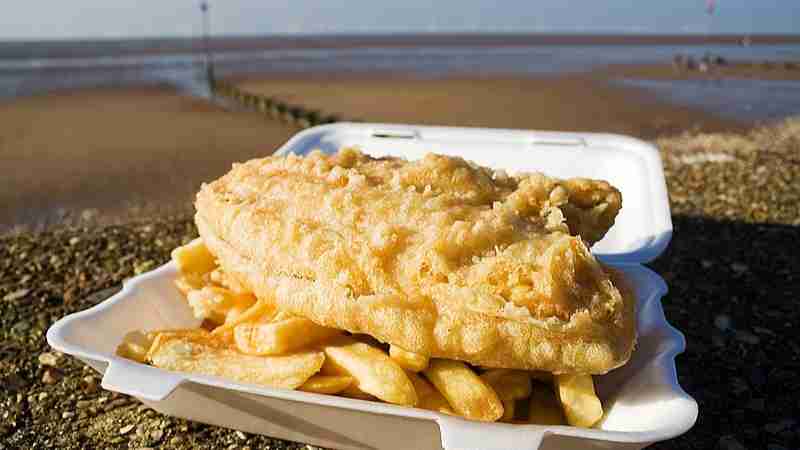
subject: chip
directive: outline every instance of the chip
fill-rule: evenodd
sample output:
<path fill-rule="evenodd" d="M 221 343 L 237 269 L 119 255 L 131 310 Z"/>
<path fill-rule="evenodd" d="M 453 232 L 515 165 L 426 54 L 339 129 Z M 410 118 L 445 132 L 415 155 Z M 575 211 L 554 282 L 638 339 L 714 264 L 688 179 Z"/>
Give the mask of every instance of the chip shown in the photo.
<path fill-rule="evenodd" d="M 354 378 L 347 376 L 325 375 L 318 375 L 313 376 L 304 383 L 299 389 L 303 391 L 324 394 L 336 394 L 341 392 L 353 384 Z"/>
<path fill-rule="evenodd" d="M 602 405 L 595 392 L 593 380 L 591 375 L 573 374 L 563 374 L 554 376 L 554 389 L 561 404 L 567 421 L 570 425 L 582 427 L 591 427 L 595 424 L 602 418 L 603 412 Z"/>
<path fill-rule="evenodd" d="M 417 397 L 413 386 L 404 370 L 383 351 L 368 344 L 358 341 L 348 336 L 340 336 L 322 345 L 331 369 L 327 370 L 349 375 L 355 379 L 353 386 L 386 402 L 409 406 L 414 406 L 417 402 Z"/>
<path fill-rule="evenodd" d="M 216 258 L 210 252 L 200 237 L 185 245 L 174 249 L 171 254 L 171 258 L 176 264 L 179 271 L 183 274 L 191 273 L 200 274 L 210 272 L 216 268 Z"/>
<path fill-rule="evenodd" d="M 427 378 L 446 399 L 455 412 L 463 416 L 472 419 L 486 421 L 496 421 L 503 416 L 503 406 L 501 400 L 493 389 L 464 363 L 459 361 L 440 359 L 432 359 L 428 367 L 424 372 Z"/>
<path fill-rule="evenodd" d="M 308 319 L 297 317 L 292 317 L 277 322 L 259 323 L 248 322 L 237 325 L 234 329 L 234 337 L 237 347 L 242 353 L 254 355 L 272 355 L 285 354 L 325 340 L 342 333 L 339 330 L 318 325 Z"/>
<path fill-rule="evenodd" d="M 418 400 L 417 407 L 420 408 L 443 413 L 454 414 L 452 409 L 443 395 L 437 390 L 426 380 L 421 376 L 414 372 L 409 371 L 407 374 L 413 385 L 417 394 Z"/>
<path fill-rule="evenodd" d="M 428 366 L 429 360 L 429 356 L 407 351 L 395 345 L 391 345 L 389 351 L 390 357 L 397 362 L 400 366 L 409 371 L 415 372 L 419 372 L 423 370 Z"/>
<path fill-rule="evenodd" d="M 152 365 L 168 370 L 221 377 L 243 383 L 248 383 L 265 386 L 292 389 L 299 387 L 320 370 L 325 358 L 324 353 L 317 351 L 305 351 L 286 356 L 273 356 L 269 357 L 244 355 L 230 348 L 228 344 L 207 332 L 197 329 L 194 333 L 169 332 L 155 333 L 154 343 L 148 354 L 148 359 Z"/>

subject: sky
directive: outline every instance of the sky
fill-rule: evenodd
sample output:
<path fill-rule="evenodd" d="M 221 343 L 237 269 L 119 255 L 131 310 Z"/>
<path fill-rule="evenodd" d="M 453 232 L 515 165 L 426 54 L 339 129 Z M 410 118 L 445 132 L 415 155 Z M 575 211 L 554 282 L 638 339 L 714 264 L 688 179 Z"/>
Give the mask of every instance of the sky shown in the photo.
<path fill-rule="evenodd" d="M 219 35 L 242 34 L 428 32 L 621 32 L 644 33 L 800 33 L 800 0 L 716 0 L 715 15 L 706 14 L 707 0 L 377 0 L 211 0 L 212 33 Z M 177 36 L 195 36 L 200 30 L 199 1 L 183 0 L 32 0 L 16 1 L 6 0 L 10 6 L 0 12 L 0 39 L 97 38 Z"/>

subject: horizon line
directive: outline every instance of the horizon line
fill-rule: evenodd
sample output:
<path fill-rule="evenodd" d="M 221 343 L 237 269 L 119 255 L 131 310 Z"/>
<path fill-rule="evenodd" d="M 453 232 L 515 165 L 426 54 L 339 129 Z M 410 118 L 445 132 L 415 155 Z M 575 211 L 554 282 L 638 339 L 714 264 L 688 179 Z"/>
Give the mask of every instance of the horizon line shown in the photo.
<path fill-rule="evenodd" d="M 642 38 L 651 40 L 658 39 L 668 40 L 673 39 L 683 42 L 687 40 L 710 41 L 749 38 L 756 44 L 766 39 L 771 42 L 784 41 L 800 41 L 800 32 L 731 32 L 709 33 L 694 31 L 681 31 L 668 33 L 633 30 L 583 31 L 579 30 L 569 31 L 554 31 L 491 30 L 483 31 L 468 30 L 460 31 L 456 30 L 436 31 L 424 30 L 418 31 L 401 30 L 397 31 L 330 31 L 308 32 L 244 33 L 213 34 L 209 37 L 213 40 L 240 39 L 250 39 L 359 38 L 363 37 L 374 38 L 433 37 L 453 38 L 458 37 L 473 38 L 490 37 L 508 37 L 525 38 L 529 37 L 598 38 Z M 14 37 L 0 37 L 0 43 L 89 42 L 115 41 L 179 40 L 189 40 L 202 39 L 202 35 L 200 33 L 193 35 L 180 35 L 172 34 L 135 36 L 131 37 L 121 36 L 46 37 L 37 39 Z"/>

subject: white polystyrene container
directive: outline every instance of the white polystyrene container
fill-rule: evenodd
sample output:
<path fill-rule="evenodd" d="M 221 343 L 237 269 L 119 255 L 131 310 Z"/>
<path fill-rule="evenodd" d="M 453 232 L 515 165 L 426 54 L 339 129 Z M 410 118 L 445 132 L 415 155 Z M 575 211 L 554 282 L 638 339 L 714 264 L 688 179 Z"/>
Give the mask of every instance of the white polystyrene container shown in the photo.
<path fill-rule="evenodd" d="M 48 330 L 47 340 L 54 349 L 76 356 L 103 374 L 103 388 L 135 396 L 158 412 L 202 422 L 337 449 L 610 449 L 635 449 L 685 433 L 696 421 L 698 404 L 680 388 L 676 377 L 674 357 L 685 349 L 684 336 L 666 322 L 660 301 L 667 289 L 663 279 L 640 264 L 658 256 L 669 242 L 672 228 L 665 183 L 657 149 L 633 138 L 611 135 L 400 125 L 343 123 L 312 128 L 297 134 L 279 150 L 280 155 L 291 152 L 303 154 L 317 148 L 330 153 L 344 146 L 356 146 L 373 155 L 395 155 L 415 159 L 430 151 L 461 156 L 481 164 L 513 172 L 537 170 L 558 177 L 582 176 L 607 180 L 623 192 L 623 208 L 610 233 L 593 247 L 594 254 L 623 271 L 634 286 L 638 301 L 638 345 L 629 363 L 595 380 L 606 413 L 597 429 L 476 422 L 425 410 L 352 399 L 242 384 L 214 377 L 166 371 L 114 356 L 114 349 L 129 331 L 199 326 L 188 305 L 173 286 L 176 269 L 171 263 L 130 280 L 121 292 L 92 308 L 63 318 Z"/>

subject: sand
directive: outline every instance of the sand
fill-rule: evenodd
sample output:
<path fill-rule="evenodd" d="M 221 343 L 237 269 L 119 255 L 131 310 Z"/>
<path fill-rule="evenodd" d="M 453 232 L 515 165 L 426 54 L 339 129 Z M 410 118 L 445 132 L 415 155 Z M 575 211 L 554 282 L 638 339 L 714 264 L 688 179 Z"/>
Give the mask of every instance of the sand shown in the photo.
<path fill-rule="evenodd" d="M 89 208 L 102 215 L 111 217 L 128 213 L 136 214 L 139 207 L 152 210 L 179 208 L 188 204 L 201 182 L 216 178 L 228 170 L 231 162 L 270 154 L 294 133 L 295 129 L 252 113 L 226 111 L 203 100 L 181 96 L 169 90 L 168 89 L 89 90 L 20 99 L 0 104 L 0 168 L 0 232 L 16 224 L 49 224 L 64 220 L 63 216 Z"/>
<path fill-rule="evenodd" d="M 143 216 L 160 216 L 191 211 L 190 201 L 202 182 L 213 179 L 227 171 L 232 162 L 270 154 L 298 130 L 251 111 L 228 112 L 202 99 L 185 97 L 165 88 L 111 90 L 84 90 L 26 98 L 0 103 L 0 153 L 3 175 L 0 179 L 0 234 L 20 225 L 36 228 L 88 218 L 99 223 L 123 222 Z M 698 110 L 664 104 L 648 94 L 627 88 L 611 86 L 592 74 L 545 78 L 476 78 L 414 79 L 396 74 L 367 77 L 320 74 L 242 81 L 242 87 L 330 113 L 366 121 L 531 129 L 614 132 L 648 138 L 690 129 L 717 131 L 739 128 L 743 124 L 722 120 Z"/>
<path fill-rule="evenodd" d="M 270 96 L 347 118 L 375 122 L 389 122 L 443 125 L 574 131 L 588 131 L 621 133 L 646 138 L 689 129 L 716 131 L 741 127 L 741 123 L 720 119 L 697 109 L 666 104 L 648 93 L 630 88 L 613 86 L 599 76 L 582 74 L 535 78 L 505 77 L 480 78 L 454 77 L 435 79 L 416 78 L 397 74 L 377 76 L 331 75 L 319 76 L 287 76 L 256 80 L 242 79 L 238 83 L 243 90 Z"/>

